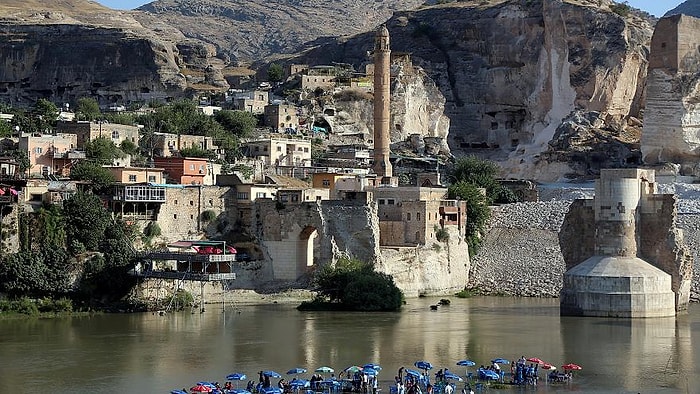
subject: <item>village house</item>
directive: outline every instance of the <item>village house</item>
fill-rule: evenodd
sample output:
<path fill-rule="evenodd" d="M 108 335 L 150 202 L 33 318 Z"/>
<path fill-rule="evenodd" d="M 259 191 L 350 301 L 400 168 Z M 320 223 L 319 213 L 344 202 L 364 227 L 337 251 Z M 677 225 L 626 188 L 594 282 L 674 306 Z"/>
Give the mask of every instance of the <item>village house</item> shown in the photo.
<path fill-rule="evenodd" d="M 216 184 L 216 178 L 220 172 L 220 165 L 215 167 L 208 159 L 202 158 L 163 157 L 162 157 L 155 157 L 154 162 L 155 166 L 163 169 L 165 173 L 166 183 L 171 183 L 185 185 L 212 185 Z"/>
<path fill-rule="evenodd" d="M 297 114 L 297 109 L 295 106 L 286 104 L 271 104 L 264 107 L 264 125 L 271 127 L 276 132 L 284 132 L 292 134 L 295 134 L 299 126 L 299 120 Z"/>
<path fill-rule="evenodd" d="M 165 184 L 164 168 L 132 167 L 105 166 L 106 169 L 114 176 L 117 183 L 131 184 L 138 183 Z"/>
<path fill-rule="evenodd" d="M 176 134 L 155 132 L 157 133 L 153 133 L 151 144 L 152 155 L 155 157 L 171 157 L 178 154 L 180 150 L 188 148 L 197 148 L 212 152 L 219 157 L 223 157 L 224 150 L 219 148 L 215 143 L 213 138 L 209 137 L 196 135 Z"/>
<path fill-rule="evenodd" d="M 269 103 L 269 92 L 264 90 L 253 90 L 249 91 L 234 93 L 232 101 L 233 109 L 248 112 L 255 114 L 264 114 L 265 108 Z"/>
<path fill-rule="evenodd" d="M 437 231 L 448 226 L 455 226 L 462 236 L 466 231 L 466 201 L 447 200 L 447 189 L 439 187 L 377 187 L 372 190 L 378 207 L 378 215 L 380 223 L 380 246 L 404 246 L 425 245 L 428 241 L 435 240 Z"/>
<path fill-rule="evenodd" d="M 368 186 L 367 179 L 364 177 L 346 173 L 326 172 L 317 172 L 312 175 L 312 187 L 315 189 L 324 189 L 328 190 L 329 197 L 328 198 L 332 200 L 338 200 L 343 199 L 344 192 L 353 191 L 364 191 L 367 186 Z"/>
<path fill-rule="evenodd" d="M 58 122 L 56 128 L 58 133 L 68 133 L 77 135 L 77 143 L 76 148 L 83 149 L 87 141 L 91 141 L 100 138 L 105 138 L 111 141 L 118 147 L 124 141 L 128 141 L 137 146 L 139 143 L 141 128 L 137 126 L 126 125 L 104 122 L 95 122 L 80 121 L 76 122 Z"/>
<path fill-rule="evenodd" d="M 241 151 L 248 157 L 262 160 L 266 165 L 277 166 L 304 167 L 311 167 L 311 140 L 307 138 L 280 138 L 270 137 L 272 138 L 247 142 L 241 145 Z"/>
<path fill-rule="evenodd" d="M 25 133 L 20 136 L 18 145 L 20 150 L 27 152 L 30 165 L 28 177 L 46 177 L 52 174 L 62 174 L 64 170 L 71 162 L 68 153 L 74 150 L 77 145 L 77 135 L 61 133 L 53 134 L 31 134 Z"/>

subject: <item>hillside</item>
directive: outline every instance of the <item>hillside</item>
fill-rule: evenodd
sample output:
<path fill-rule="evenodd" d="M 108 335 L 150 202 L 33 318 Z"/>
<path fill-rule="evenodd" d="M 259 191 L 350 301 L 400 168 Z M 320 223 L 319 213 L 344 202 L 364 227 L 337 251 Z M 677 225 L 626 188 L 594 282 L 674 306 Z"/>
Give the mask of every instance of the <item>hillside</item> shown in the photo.
<path fill-rule="evenodd" d="M 46 98 L 58 103 L 74 103 L 79 97 L 93 97 L 104 104 L 119 102 L 124 103 L 182 96 L 193 83 L 180 72 L 182 66 L 206 71 L 212 63 L 219 65 L 219 60 L 214 58 L 215 49 L 207 44 L 185 37 L 178 29 L 155 20 L 145 25 L 133 18 L 129 12 L 115 11 L 88 0 L 60 0 L 49 2 L 34 0 L 4 0 L 0 5 L 0 101 L 22 106 L 30 106 L 39 98 Z M 194 82 L 216 88 L 228 86 L 219 72 L 212 70 L 203 80 Z"/>
<path fill-rule="evenodd" d="M 667 16 L 679 14 L 683 14 L 692 16 L 700 18 L 700 0 L 687 0 L 679 5 L 675 8 L 667 12 L 664 16 Z"/>
<path fill-rule="evenodd" d="M 389 18 L 394 11 L 412 9 L 422 4 L 424 0 L 381 0 L 377 1 L 339 0 L 333 1 L 317 0 L 157 0 L 139 8 L 133 15 L 138 20 L 149 21 L 154 17 L 177 27 L 186 35 L 215 45 L 218 50 L 231 57 L 234 62 L 246 64 L 270 56 L 296 53 L 319 38 L 347 36 L 371 30 Z"/>

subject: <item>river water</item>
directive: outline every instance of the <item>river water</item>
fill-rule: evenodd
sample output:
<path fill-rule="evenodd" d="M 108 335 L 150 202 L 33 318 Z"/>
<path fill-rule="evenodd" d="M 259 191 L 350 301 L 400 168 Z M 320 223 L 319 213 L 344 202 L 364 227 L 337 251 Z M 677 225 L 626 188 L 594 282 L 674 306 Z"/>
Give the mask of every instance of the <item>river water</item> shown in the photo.
<path fill-rule="evenodd" d="M 455 365 L 457 360 L 468 359 L 484 365 L 494 358 L 536 357 L 559 366 L 571 362 L 583 367 L 569 384 L 545 384 L 543 379 L 536 389 L 487 390 L 493 392 L 669 393 L 700 393 L 700 305 L 692 304 L 689 313 L 675 318 L 635 320 L 559 317 L 558 300 L 486 297 L 460 299 L 452 297 L 450 305 L 431 312 L 429 306 L 438 299 L 409 299 L 401 312 L 385 313 L 298 312 L 292 305 L 273 304 L 253 306 L 209 305 L 205 313 L 143 314 L 121 314 L 53 319 L 12 320 L 0 321 L 0 385 L 6 392 L 29 393 L 167 393 L 171 390 L 191 386 L 202 379 L 224 383 L 227 373 L 242 372 L 255 381 L 259 370 L 274 370 L 291 380 L 284 372 L 296 366 L 310 370 L 329 365 L 338 372 L 348 366 L 375 362 L 383 367 L 380 376 L 382 392 L 389 394 L 389 384 L 400 366 L 411 367 L 416 360 L 430 361 L 436 369 L 445 367 L 463 376 L 468 371 Z"/>

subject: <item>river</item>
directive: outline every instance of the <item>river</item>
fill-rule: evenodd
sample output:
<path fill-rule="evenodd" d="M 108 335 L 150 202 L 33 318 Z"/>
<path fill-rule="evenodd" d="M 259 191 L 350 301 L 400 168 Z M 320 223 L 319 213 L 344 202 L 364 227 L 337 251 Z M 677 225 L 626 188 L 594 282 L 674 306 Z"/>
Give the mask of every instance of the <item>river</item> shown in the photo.
<path fill-rule="evenodd" d="M 400 366 L 411 367 L 416 360 L 428 360 L 436 369 L 445 367 L 463 376 L 468 371 L 455 365 L 457 360 L 468 359 L 484 365 L 494 358 L 537 357 L 553 364 L 576 363 L 583 367 L 569 384 L 548 385 L 542 380 L 536 389 L 525 390 L 541 392 L 630 393 L 700 393 L 700 305 L 692 304 L 689 313 L 673 318 L 637 320 L 559 317 L 558 299 L 480 297 L 465 299 L 450 297 L 451 304 L 432 312 L 428 306 L 438 301 L 430 298 L 409 299 L 401 312 L 385 313 L 298 312 L 291 304 L 248 305 L 208 305 L 206 313 L 140 314 L 114 314 L 83 317 L 0 321 L 0 381 L 4 391 L 22 393 L 167 393 L 171 390 L 191 386 L 202 379 L 224 383 L 226 374 L 242 372 L 255 381 L 259 370 L 274 370 L 282 374 L 295 366 L 311 370 L 328 365 L 338 372 L 348 366 L 375 362 L 383 367 L 380 375 L 382 392 L 388 394 L 390 382 Z"/>

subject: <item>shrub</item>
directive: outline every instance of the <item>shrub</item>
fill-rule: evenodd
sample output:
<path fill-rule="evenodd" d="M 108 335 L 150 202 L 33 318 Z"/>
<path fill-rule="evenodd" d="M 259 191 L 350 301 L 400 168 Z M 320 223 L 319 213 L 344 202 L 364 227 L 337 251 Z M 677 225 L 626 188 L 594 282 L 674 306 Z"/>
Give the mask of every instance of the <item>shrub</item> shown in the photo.
<path fill-rule="evenodd" d="M 147 226 L 144 229 L 144 234 L 147 238 L 151 238 L 159 236 L 163 233 L 159 225 L 155 222 L 149 222 Z"/>
<path fill-rule="evenodd" d="M 194 303 L 194 299 L 191 293 L 185 290 L 179 289 L 172 295 L 165 300 L 170 309 L 177 310 L 182 310 L 187 307 L 191 307 Z"/>
<path fill-rule="evenodd" d="M 201 215 L 202 221 L 206 222 L 210 222 L 216 219 L 216 212 L 212 210 L 204 210 Z"/>
<path fill-rule="evenodd" d="M 435 228 L 435 232 L 436 240 L 440 242 L 448 242 L 449 240 L 449 234 L 447 230 L 436 225 Z"/>
<path fill-rule="evenodd" d="M 610 7 L 611 11 L 623 17 L 625 17 L 630 13 L 631 9 L 627 2 L 623 2 L 625 3 L 614 3 L 610 5 Z"/>

